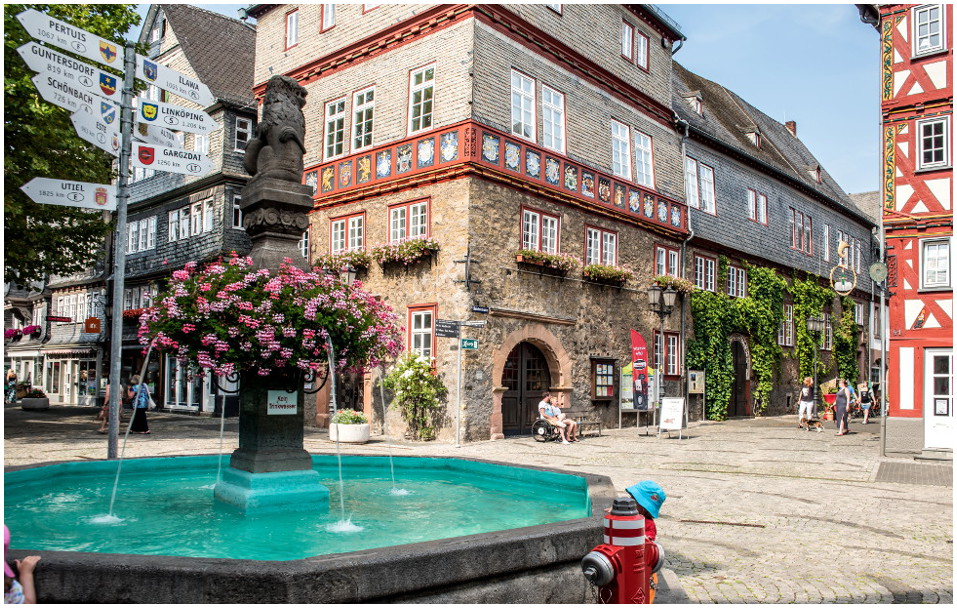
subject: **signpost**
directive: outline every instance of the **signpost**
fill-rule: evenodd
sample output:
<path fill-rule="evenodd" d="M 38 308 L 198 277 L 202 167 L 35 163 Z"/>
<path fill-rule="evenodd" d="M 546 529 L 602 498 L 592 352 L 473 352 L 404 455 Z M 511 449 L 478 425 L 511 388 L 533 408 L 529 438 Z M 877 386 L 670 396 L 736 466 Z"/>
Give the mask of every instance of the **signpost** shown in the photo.
<path fill-rule="evenodd" d="M 118 103 L 121 97 L 122 81 L 120 77 L 98 69 L 78 60 L 31 41 L 16 49 L 29 68 L 43 76 L 52 76 L 74 87 Z"/>
<path fill-rule="evenodd" d="M 206 134 L 217 128 L 217 123 L 206 113 L 200 110 L 193 110 L 172 104 L 137 98 L 138 109 L 136 115 L 136 122 L 141 123 L 159 125 L 180 131 L 195 133 Z"/>
<path fill-rule="evenodd" d="M 462 338 L 460 348 L 463 350 L 476 350 L 478 347 L 478 339 Z"/>
<path fill-rule="evenodd" d="M 182 149 L 182 146 L 177 138 L 175 133 L 161 126 L 144 123 L 139 123 L 134 130 L 133 135 L 136 139 L 145 143 Z"/>
<path fill-rule="evenodd" d="M 136 55 L 136 77 L 153 85 L 205 107 L 215 104 L 215 98 L 206 85 L 162 64 L 153 61 L 141 55 Z"/>
<path fill-rule="evenodd" d="M 71 115 L 71 121 L 77 133 L 81 138 L 112 155 L 118 158 L 120 147 L 120 131 L 115 119 L 117 113 L 115 107 L 111 104 L 101 103 L 101 106 L 110 106 L 109 115 L 113 118 L 112 122 L 105 122 L 103 118 L 81 109 Z"/>
<path fill-rule="evenodd" d="M 49 204 L 99 210 L 115 211 L 117 207 L 116 187 L 109 185 L 37 177 L 20 187 L 22 191 L 35 202 L 42 204 Z"/>
<path fill-rule="evenodd" d="M 212 169 L 212 164 L 208 157 L 198 152 L 188 151 L 171 147 L 140 143 L 133 144 L 132 160 L 133 166 L 187 175 L 200 176 L 206 174 Z"/>
<path fill-rule="evenodd" d="M 435 324 L 435 337 L 454 338 L 458 338 L 460 335 L 459 324 L 457 321 L 449 320 L 436 319 Z"/>
<path fill-rule="evenodd" d="M 119 68 L 123 67 L 124 61 L 119 52 L 121 47 L 115 43 L 33 9 L 29 9 L 17 15 L 17 18 L 31 36 L 47 43 L 110 67 Z"/>
<path fill-rule="evenodd" d="M 83 110 L 93 113 L 93 107 L 101 101 L 99 97 L 82 87 L 75 86 L 69 81 L 50 75 L 38 74 L 31 79 L 41 96 L 47 101 L 72 112 Z"/>

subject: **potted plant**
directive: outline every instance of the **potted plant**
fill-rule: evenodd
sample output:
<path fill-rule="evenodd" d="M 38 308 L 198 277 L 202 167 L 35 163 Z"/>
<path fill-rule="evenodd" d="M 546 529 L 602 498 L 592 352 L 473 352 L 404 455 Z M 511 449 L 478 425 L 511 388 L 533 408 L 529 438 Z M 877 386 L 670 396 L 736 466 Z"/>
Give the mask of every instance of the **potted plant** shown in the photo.
<path fill-rule="evenodd" d="M 555 253 L 555 254 L 529 249 L 523 249 L 516 252 L 516 263 L 537 267 L 543 270 L 547 270 L 552 274 L 563 276 L 573 269 L 581 267 L 581 260 L 575 256 L 563 253 Z"/>
<path fill-rule="evenodd" d="M 434 440 L 444 412 L 447 391 L 442 380 L 436 373 L 431 359 L 408 350 L 395 364 L 383 380 L 383 387 L 394 392 L 390 407 L 399 410 L 407 425 L 407 437 L 413 440 Z"/>
<path fill-rule="evenodd" d="M 836 398 L 838 390 L 836 386 L 829 386 L 827 387 L 823 387 L 823 399 L 829 406 L 833 406 L 836 402 Z"/>
<path fill-rule="evenodd" d="M 329 436 L 330 440 L 345 443 L 351 443 L 362 444 L 368 442 L 370 437 L 370 426 L 367 418 L 364 413 L 351 409 L 338 410 L 332 418 L 329 427 Z"/>
<path fill-rule="evenodd" d="M 695 288 L 694 284 L 692 281 L 668 275 L 659 275 L 653 279 L 656 285 L 665 288 L 670 287 L 683 294 L 689 294 L 693 292 Z"/>
<path fill-rule="evenodd" d="M 6 329 L 4 335 L 4 339 L 7 340 L 16 341 L 20 339 L 22 335 L 22 330 L 14 328 L 9 328 L 11 329 Z"/>
<path fill-rule="evenodd" d="M 25 336 L 35 337 L 40 335 L 42 328 L 40 325 L 30 325 L 23 328 L 22 333 Z"/>
<path fill-rule="evenodd" d="M 620 287 L 630 280 L 634 278 L 634 272 L 627 266 L 608 266 L 600 264 L 589 264 L 583 268 L 582 274 L 584 279 L 593 282 L 616 286 Z"/>
<path fill-rule="evenodd" d="M 24 410 L 45 410 L 49 409 L 49 399 L 43 390 L 36 388 L 31 388 L 25 392 L 21 400 L 21 408 Z"/>
<path fill-rule="evenodd" d="M 382 265 L 393 264 L 400 264 L 406 267 L 431 256 L 441 248 L 435 239 L 423 237 L 417 237 L 393 243 L 387 243 L 374 247 L 371 252 L 372 257 Z"/>

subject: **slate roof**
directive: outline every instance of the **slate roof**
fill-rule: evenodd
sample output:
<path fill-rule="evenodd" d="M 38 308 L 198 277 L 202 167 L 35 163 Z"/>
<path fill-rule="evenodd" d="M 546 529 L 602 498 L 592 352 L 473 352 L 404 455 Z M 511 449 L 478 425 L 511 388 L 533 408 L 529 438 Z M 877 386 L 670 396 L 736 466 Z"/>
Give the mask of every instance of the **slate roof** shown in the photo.
<path fill-rule="evenodd" d="M 672 75 L 673 93 L 672 106 L 679 117 L 689 123 L 693 133 L 698 133 L 774 169 L 803 186 L 831 200 L 854 215 L 875 224 L 870 215 L 861 211 L 801 141 L 785 127 L 724 87 L 689 71 L 675 61 Z M 696 94 L 702 97 L 703 115 L 697 114 L 685 98 Z M 748 137 L 748 132 L 759 132 L 762 142 L 760 147 L 755 146 Z M 816 167 L 820 168 L 821 182 L 817 183 L 810 173 Z"/>
<path fill-rule="evenodd" d="M 874 222 L 877 223 L 881 222 L 882 210 L 880 199 L 879 191 L 869 191 L 871 192 L 856 193 L 848 194 L 851 201 L 868 217 Z"/>
<path fill-rule="evenodd" d="M 217 99 L 242 107 L 256 108 L 256 103 L 252 92 L 255 52 L 255 31 L 254 27 L 232 18 L 187 4 L 161 4 L 152 6 L 139 40 L 144 43 L 158 7 L 165 13 L 169 27 L 173 30 L 187 59 L 201 81 L 208 86 Z"/>

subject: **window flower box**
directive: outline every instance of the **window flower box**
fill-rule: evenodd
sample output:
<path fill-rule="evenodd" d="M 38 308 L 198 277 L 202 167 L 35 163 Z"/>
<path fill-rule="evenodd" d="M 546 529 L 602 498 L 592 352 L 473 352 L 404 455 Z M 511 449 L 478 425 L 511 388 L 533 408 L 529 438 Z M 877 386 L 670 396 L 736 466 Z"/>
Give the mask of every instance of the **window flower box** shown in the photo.
<path fill-rule="evenodd" d="M 39 325 L 30 325 L 23 328 L 22 333 L 25 336 L 35 337 L 41 335 L 42 327 Z"/>
<path fill-rule="evenodd" d="M 584 279 L 591 282 L 619 287 L 623 286 L 625 283 L 634 278 L 634 272 L 627 266 L 609 266 L 598 264 L 589 264 L 583 268 L 582 274 Z"/>
<path fill-rule="evenodd" d="M 563 253 L 552 254 L 535 250 L 524 249 L 516 252 L 516 262 L 528 266 L 533 266 L 539 269 L 540 272 L 547 272 L 554 275 L 564 276 L 572 270 L 581 267 L 581 261 L 576 257 L 572 255 Z"/>
<path fill-rule="evenodd" d="M 652 280 L 659 286 L 665 288 L 669 287 L 683 294 L 689 294 L 693 292 L 696 287 L 692 281 L 668 275 L 661 275 L 656 277 Z"/>
<path fill-rule="evenodd" d="M 407 267 L 424 259 L 429 258 L 440 249 L 438 242 L 431 238 L 419 237 L 393 243 L 387 243 L 374 247 L 371 252 L 371 257 L 384 266 L 388 264 L 402 265 Z"/>
<path fill-rule="evenodd" d="M 4 336 L 4 340 L 17 341 L 22 337 L 22 330 L 12 328 L 5 330 Z"/>
<path fill-rule="evenodd" d="M 367 270 L 371 263 L 371 257 L 368 252 L 361 250 L 350 250 L 341 252 L 334 254 L 329 254 L 319 257 L 316 262 L 316 266 L 326 269 L 338 271 L 350 265 L 355 271 Z"/>

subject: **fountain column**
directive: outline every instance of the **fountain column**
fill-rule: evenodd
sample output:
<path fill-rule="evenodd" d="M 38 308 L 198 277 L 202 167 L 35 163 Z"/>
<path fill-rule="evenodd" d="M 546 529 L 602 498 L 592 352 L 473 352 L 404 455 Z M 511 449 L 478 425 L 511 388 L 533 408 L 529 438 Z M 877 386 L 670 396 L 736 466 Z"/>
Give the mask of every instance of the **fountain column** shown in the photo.
<path fill-rule="evenodd" d="M 312 468 L 311 456 L 303 447 L 304 423 L 302 380 L 296 373 L 284 375 L 276 371 L 266 377 L 247 371 L 240 380 L 239 445 L 215 490 L 215 498 L 248 513 L 297 510 L 328 512 L 329 492 Z M 252 241 L 251 256 L 256 267 L 276 270 L 286 257 L 301 267 L 309 267 L 299 251 L 297 243 L 308 226 L 307 214 L 312 208 L 312 189 L 302 184 L 305 124 L 301 108 L 305 103 L 306 92 L 292 77 L 274 76 L 267 85 L 257 137 L 247 144 L 245 167 L 253 177 L 243 189 L 241 203 L 244 216 L 244 226 Z"/>

